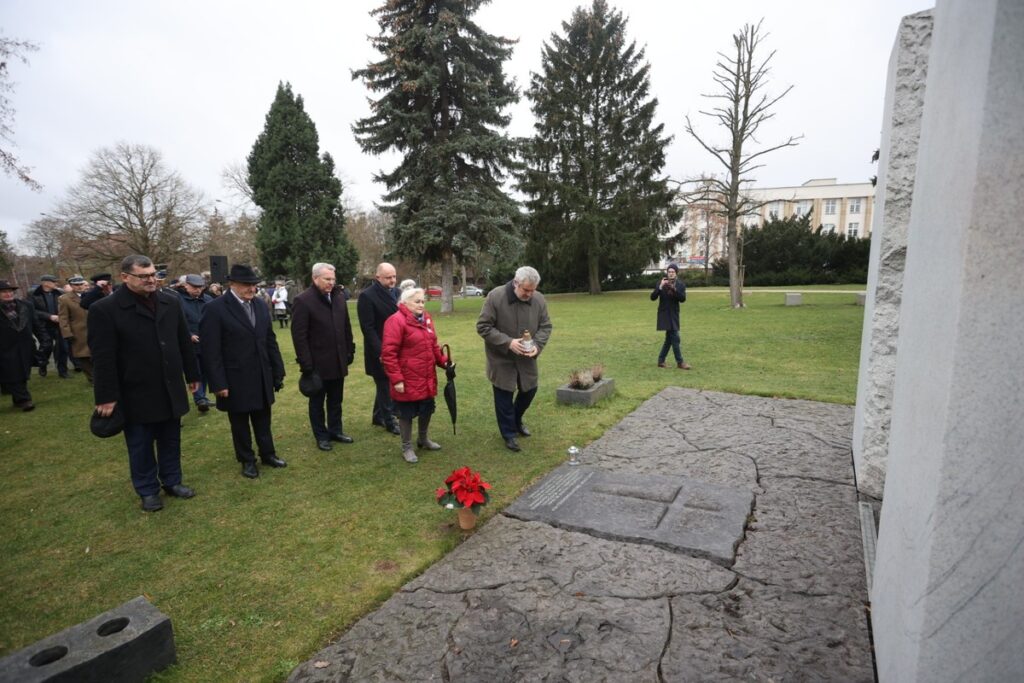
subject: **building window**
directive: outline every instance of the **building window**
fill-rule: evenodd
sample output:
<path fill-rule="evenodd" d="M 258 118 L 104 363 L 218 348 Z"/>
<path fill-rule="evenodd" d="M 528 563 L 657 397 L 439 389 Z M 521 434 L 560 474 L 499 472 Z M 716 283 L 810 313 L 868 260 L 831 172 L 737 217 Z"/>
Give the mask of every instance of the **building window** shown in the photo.
<path fill-rule="evenodd" d="M 794 215 L 798 218 L 802 218 L 810 212 L 811 208 L 810 202 L 805 200 L 794 202 Z"/>
<path fill-rule="evenodd" d="M 783 202 L 779 201 L 773 201 L 767 204 L 767 216 L 769 220 L 773 218 L 781 218 L 783 214 Z"/>
<path fill-rule="evenodd" d="M 848 224 L 847 233 L 846 233 L 848 238 L 854 238 L 858 237 L 859 233 L 859 222 L 852 222 Z"/>
<path fill-rule="evenodd" d="M 822 234 L 834 234 L 836 231 L 836 225 L 831 223 L 827 223 L 822 226 Z"/>
<path fill-rule="evenodd" d="M 824 215 L 835 215 L 836 211 L 837 199 L 825 199 L 824 202 Z"/>
<path fill-rule="evenodd" d="M 851 198 L 849 201 L 849 212 L 852 214 L 861 214 L 861 198 Z"/>

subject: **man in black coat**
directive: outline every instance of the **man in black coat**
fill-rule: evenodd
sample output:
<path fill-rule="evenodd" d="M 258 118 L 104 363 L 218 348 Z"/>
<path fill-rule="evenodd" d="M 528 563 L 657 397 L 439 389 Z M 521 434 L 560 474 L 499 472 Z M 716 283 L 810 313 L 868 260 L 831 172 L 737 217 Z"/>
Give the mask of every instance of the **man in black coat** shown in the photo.
<path fill-rule="evenodd" d="M 236 459 L 242 464 L 242 475 L 248 478 L 259 477 L 250 431 L 250 422 L 255 436 L 260 458 L 265 465 L 277 468 L 286 466 L 286 462 L 277 457 L 271 429 L 271 407 L 274 402 L 274 393 L 282 388 L 285 375 L 284 365 L 272 326 L 268 309 L 255 295 L 260 278 L 250 266 L 236 264 L 231 267 L 228 292 L 206 304 L 203 310 L 198 333 L 203 374 L 216 400 L 217 409 L 228 413 Z"/>
<path fill-rule="evenodd" d="M 0 394 L 10 394 L 14 407 L 26 412 L 33 410 L 35 406 L 27 386 L 31 371 L 36 361 L 36 347 L 33 334 L 45 342 L 49 338 L 44 323 L 36 314 L 34 306 L 26 301 L 15 298 L 15 291 L 19 288 L 5 280 L 0 280 Z"/>
<path fill-rule="evenodd" d="M 201 412 L 207 412 L 211 404 L 206 395 L 206 388 L 205 375 L 201 358 L 199 329 L 202 316 L 205 305 L 214 299 L 204 292 L 206 285 L 205 279 L 200 274 L 189 274 L 184 277 L 184 282 L 181 289 L 177 290 L 190 332 L 201 373 L 198 390 L 193 393 L 193 399 L 197 408 Z"/>
<path fill-rule="evenodd" d="M 654 289 L 650 296 L 652 301 L 658 300 L 657 330 L 665 332 L 665 339 L 658 357 L 658 367 L 664 367 L 668 352 L 671 347 L 678 369 L 690 370 L 691 366 L 684 361 L 680 346 L 680 327 L 679 304 L 686 301 L 686 291 L 685 284 L 682 280 L 677 278 L 678 266 L 672 262 L 666 269 L 666 275 Z"/>
<path fill-rule="evenodd" d="M 313 284 L 294 299 L 291 332 L 300 369 L 305 374 L 315 371 L 323 381 L 323 389 L 309 397 L 309 419 L 319 449 L 326 451 L 332 450 L 331 442 L 352 443 L 353 439 L 344 433 L 342 427 L 342 408 L 344 379 L 348 372 L 348 367 L 354 360 L 355 346 L 343 287 L 337 286 L 334 266 L 326 263 L 315 263 L 312 269 Z"/>
<path fill-rule="evenodd" d="M 398 291 L 395 287 L 397 278 L 394 266 L 385 262 L 377 266 L 374 283 L 361 292 L 357 301 L 357 313 L 364 340 L 364 364 L 366 374 L 373 378 L 376 386 L 376 392 L 372 416 L 372 424 L 382 427 L 394 434 L 400 434 L 393 412 L 393 404 L 390 394 L 390 383 L 380 361 L 384 324 L 388 317 L 397 312 Z"/>
<path fill-rule="evenodd" d="M 94 274 L 90 279 L 93 284 L 81 297 L 80 304 L 83 309 L 88 310 L 91 305 L 97 301 L 111 294 L 113 290 L 113 286 L 111 282 L 111 274 L 107 273 Z"/>
<path fill-rule="evenodd" d="M 48 340 L 46 344 L 40 343 L 38 359 L 40 377 L 46 377 L 50 354 L 54 356 L 55 363 L 60 378 L 68 378 L 68 356 L 67 347 L 59 330 L 59 306 L 58 301 L 63 292 L 58 286 L 58 279 L 53 275 L 43 275 L 40 279 L 40 284 L 31 291 L 30 299 L 35 308 L 36 316 L 44 323 Z"/>
<path fill-rule="evenodd" d="M 199 375 L 191 340 L 178 295 L 157 291 L 156 270 L 149 257 L 133 254 L 121 262 L 121 278 L 125 285 L 90 306 L 88 320 L 88 345 L 93 357 L 95 409 L 100 416 L 108 416 L 117 408 L 122 412 L 132 482 L 145 511 L 157 511 L 164 507 L 159 495 L 161 485 L 170 496 L 190 499 L 195 493 L 183 484 L 180 457 L 180 418 L 190 410 L 185 381 L 190 382 L 189 391 L 196 391 Z"/>

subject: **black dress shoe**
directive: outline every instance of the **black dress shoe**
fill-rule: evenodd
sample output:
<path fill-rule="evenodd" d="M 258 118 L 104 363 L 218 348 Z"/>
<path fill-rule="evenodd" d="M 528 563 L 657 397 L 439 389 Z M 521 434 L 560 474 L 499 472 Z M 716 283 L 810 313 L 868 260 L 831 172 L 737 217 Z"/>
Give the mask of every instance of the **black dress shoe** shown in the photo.
<path fill-rule="evenodd" d="M 329 440 L 317 440 L 317 446 L 320 450 L 324 451 L 328 451 L 332 450 L 333 446 Z"/>
<path fill-rule="evenodd" d="M 15 404 L 18 409 L 19 407 L 22 411 L 27 412 L 34 410 L 36 405 L 30 400 L 19 403 Z"/>
<path fill-rule="evenodd" d="M 510 437 L 505 439 L 505 444 L 506 448 L 512 451 L 517 452 L 521 451 L 521 448 L 518 443 L 515 437 Z"/>
<path fill-rule="evenodd" d="M 209 409 L 209 402 L 201 400 L 196 403 L 197 408 L 199 412 L 207 412 Z"/>
<path fill-rule="evenodd" d="M 329 437 L 330 440 L 342 443 L 349 444 L 354 442 L 353 438 L 343 433 L 338 434 L 331 434 Z"/>
<path fill-rule="evenodd" d="M 59 373 L 59 377 L 63 379 L 69 379 L 70 377 L 70 375 L 66 372 L 62 373 Z"/>
<path fill-rule="evenodd" d="M 247 462 L 242 464 L 242 475 L 247 478 L 253 479 L 258 478 L 259 474 L 258 470 L 256 466 L 255 462 Z"/>
<path fill-rule="evenodd" d="M 525 424 L 521 424 L 518 428 L 518 432 L 520 436 L 526 437 L 530 437 L 531 433 Z"/>
<path fill-rule="evenodd" d="M 400 435 L 400 430 L 396 422 L 390 422 L 386 427 L 387 431 L 395 435 Z"/>
<path fill-rule="evenodd" d="M 141 496 L 141 507 L 143 511 L 152 512 L 159 511 L 164 507 L 159 495 Z"/>
<path fill-rule="evenodd" d="M 264 465 L 275 468 L 282 468 L 287 466 L 287 462 L 279 458 L 275 455 L 270 455 L 272 456 L 262 457 L 261 460 Z"/>
<path fill-rule="evenodd" d="M 46 377 L 47 375 L 47 368 L 45 367 L 39 367 L 39 376 L 42 377 Z"/>
<path fill-rule="evenodd" d="M 194 497 L 195 493 L 191 488 L 182 484 L 178 484 L 164 488 L 168 495 L 185 499 Z"/>

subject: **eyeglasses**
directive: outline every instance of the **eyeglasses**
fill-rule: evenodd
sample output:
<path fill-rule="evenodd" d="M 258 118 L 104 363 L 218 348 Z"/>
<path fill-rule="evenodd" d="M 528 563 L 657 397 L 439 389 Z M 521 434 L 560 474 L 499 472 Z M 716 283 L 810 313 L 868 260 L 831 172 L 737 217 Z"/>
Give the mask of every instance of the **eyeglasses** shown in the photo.
<path fill-rule="evenodd" d="M 149 273 L 123 273 L 126 275 L 142 280 L 156 280 L 156 271 Z"/>

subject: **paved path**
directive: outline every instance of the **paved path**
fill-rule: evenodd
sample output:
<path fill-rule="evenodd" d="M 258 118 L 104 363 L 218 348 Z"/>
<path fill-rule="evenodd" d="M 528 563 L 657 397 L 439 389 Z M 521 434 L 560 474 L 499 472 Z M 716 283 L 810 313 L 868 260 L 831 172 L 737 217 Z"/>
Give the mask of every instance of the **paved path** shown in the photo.
<path fill-rule="evenodd" d="M 754 503 L 731 562 L 715 561 L 697 553 L 620 540 L 500 514 L 331 645 L 293 671 L 288 681 L 404 681 L 487 682 L 520 681 L 639 682 L 729 680 L 776 681 L 873 681 L 862 552 L 850 449 L 853 409 L 847 406 L 668 388 L 652 398 L 584 450 L 581 460 L 609 477 L 627 473 L 631 482 L 652 475 L 698 480 L 753 493 Z"/>

